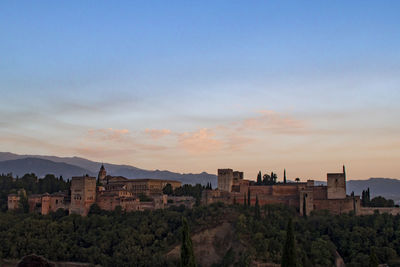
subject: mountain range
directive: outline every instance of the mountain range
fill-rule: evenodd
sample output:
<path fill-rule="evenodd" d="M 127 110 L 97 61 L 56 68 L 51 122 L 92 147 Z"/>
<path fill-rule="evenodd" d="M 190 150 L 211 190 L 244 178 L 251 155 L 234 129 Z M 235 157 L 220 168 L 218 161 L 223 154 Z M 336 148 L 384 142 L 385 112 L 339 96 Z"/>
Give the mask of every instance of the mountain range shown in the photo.
<path fill-rule="evenodd" d="M 11 173 L 16 176 L 20 177 L 27 173 L 34 173 L 39 177 L 43 177 L 47 174 L 53 174 L 57 176 L 62 176 L 66 179 L 76 176 L 80 176 L 86 174 L 96 177 L 102 163 L 93 161 L 78 157 L 63 157 L 36 155 L 22 155 L 6 152 L 0 152 L 0 173 Z M 196 174 L 190 173 L 185 174 L 173 172 L 165 170 L 146 170 L 127 165 L 122 165 L 103 163 L 108 175 L 122 176 L 133 179 L 145 178 L 164 179 L 175 180 L 180 181 L 184 184 L 195 184 L 199 183 L 205 185 L 211 181 L 213 187 L 217 187 L 217 176 L 204 172 Z"/>
<path fill-rule="evenodd" d="M 6 152 L 0 152 L 0 173 L 13 173 L 13 175 L 20 177 L 27 173 L 34 173 L 39 177 L 43 177 L 47 174 L 61 175 L 66 179 L 77 176 L 88 174 L 96 177 L 102 163 L 78 157 L 62 157 L 38 155 L 22 155 Z M 131 179 L 146 178 L 167 179 L 180 181 L 184 184 L 195 184 L 199 183 L 204 185 L 210 182 L 215 189 L 217 186 L 217 176 L 204 172 L 196 174 L 189 173 L 187 174 L 178 173 L 165 170 L 145 170 L 133 166 L 104 163 L 108 175 L 123 176 Z M 400 180 L 388 178 L 370 178 L 365 180 L 347 180 L 347 193 L 350 194 L 353 190 L 356 195 L 361 195 L 362 190 L 370 188 L 371 194 L 371 198 L 378 195 L 395 200 L 397 203 L 400 202 Z M 326 181 L 315 181 L 315 185 L 326 185 Z"/>

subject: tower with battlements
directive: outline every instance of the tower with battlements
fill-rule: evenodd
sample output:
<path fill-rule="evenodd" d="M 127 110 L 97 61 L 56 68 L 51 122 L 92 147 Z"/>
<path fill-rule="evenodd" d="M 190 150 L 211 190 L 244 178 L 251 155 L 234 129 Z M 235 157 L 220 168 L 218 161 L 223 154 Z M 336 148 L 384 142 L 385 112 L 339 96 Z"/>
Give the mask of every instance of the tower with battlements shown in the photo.
<path fill-rule="evenodd" d="M 328 173 L 327 176 L 327 198 L 330 199 L 345 199 L 346 197 L 346 177 L 345 166 L 343 166 L 343 172 L 341 173 Z"/>
<path fill-rule="evenodd" d="M 222 191 L 232 192 L 231 191 L 232 187 L 234 178 L 233 170 L 231 169 L 218 169 L 218 189 Z M 240 174 L 236 174 L 237 176 Z"/>
<path fill-rule="evenodd" d="M 89 177 L 87 174 L 86 176 L 76 177 L 72 177 L 71 184 L 71 201 L 69 209 L 69 214 L 73 213 L 83 215 L 87 215 L 92 204 L 96 202 L 96 177 Z"/>

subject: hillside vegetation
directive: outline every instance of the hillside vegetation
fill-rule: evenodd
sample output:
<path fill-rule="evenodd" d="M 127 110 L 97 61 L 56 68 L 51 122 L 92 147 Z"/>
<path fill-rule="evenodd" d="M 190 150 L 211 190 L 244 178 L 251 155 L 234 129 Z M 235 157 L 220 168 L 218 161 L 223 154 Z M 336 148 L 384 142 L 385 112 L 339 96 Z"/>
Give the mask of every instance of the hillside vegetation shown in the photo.
<path fill-rule="evenodd" d="M 134 263 L 140 266 L 177 266 L 179 262 L 178 253 L 170 253 L 180 245 L 182 217 L 188 218 L 197 263 L 203 266 L 248 266 L 255 261 L 259 262 L 280 263 L 286 236 L 286 228 L 289 218 L 293 218 L 295 242 L 296 260 L 299 266 L 333 266 L 336 252 L 340 254 L 348 266 L 368 266 L 370 259 L 370 253 L 373 249 L 379 262 L 394 264 L 400 254 L 400 216 L 393 216 L 385 214 L 375 214 L 371 216 L 362 216 L 344 215 L 336 216 L 325 213 L 315 214 L 307 218 L 299 217 L 294 209 L 283 206 L 272 205 L 263 207 L 257 212 L 257 208 L 239 205 L 227 206 L 218 203 L 208 206 L 199 206 L 188 210 L 182 206 L 163 210 L 123 213 L 120 209 L 110 212 L 93 209 L 88 217 L 73 215 L 68 216 L 61 210 L 46 216 L 31 214 L 4 212 L 0 213 L 0 257 L 11 259 L 34 253 L 45 257 L 53 261 L 67 261 L 88 262 L 105 266 L 128 266 Z M 209 248 L 211 261 L 204 262 L 204 243 Z"/>

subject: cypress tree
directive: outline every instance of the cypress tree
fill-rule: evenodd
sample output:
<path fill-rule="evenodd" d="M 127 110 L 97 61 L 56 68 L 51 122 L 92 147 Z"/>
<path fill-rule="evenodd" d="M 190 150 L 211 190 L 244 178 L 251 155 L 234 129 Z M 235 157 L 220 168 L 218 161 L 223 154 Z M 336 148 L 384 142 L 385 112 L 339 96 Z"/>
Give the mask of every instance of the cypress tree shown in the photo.
<path fill-rule="evenodd" d="M 26 195 L 27 194 L 21 193 L 19 194 L 20 198 L 18 205 L 20 209 L 21 209 L 23 213 L 29 213 L 29 206 L 28 199 Z"/>
<path fill-rule="evenodd" d="M 195 267 L 196 265 L 193 249 L 192 241 L 190 237 L 189 227 L 186 218 L 182 217 L 182 235 L 181 256 L 181 267 Z"/>
<path fill-rule="evenodd" d="M 243 204 L 246 208 L 246 203 L 247 199 L 246 195 L 244 192 Z"/>
<path fill-rule="evenodd" d="M 287 183 L 286 176 L 286 169 L 284 169 L 284 183 L 286 184 Z"/>
<path fill-rule="evenodd" d="M 362 206 L 365 206 L 365 192 L 363 189 L 362 194 L 361 202 Z"/>
<path fill-rule="evenodd" d="M 306 217 L 307 217 L 306 202 L 306 196 L 304 193 L 303 198 L 303 216 Z"/>
<path fill-rule="evenodd" d="M 292 219 L 290 218 L 288 222 L 286 236 L 286 241 L 283 250 L 281 264 L 282 267 L 295 267 L 297 266 L 296 253 L 295 243 L 294 232 L 293 228 Z"/>
<path fill-rule="evenodd" d="M 247 204 L 250 208 L 251 204 L 251 201 L 250 188 L 248 188 L 248 193 L 247 198 L 248 196 L 248 202 Z"/>
<path fill-rule="evenodd" d="M 257 185 L 261 185 L 262 183 L 262 175 L 260 170 L 257 176 Z"/>
<path fill-rule="evenodd" d="M 255 209 L 255 217 L 257 220 L 261 219 L 261 215 L 259 203 L 257 194 L 256 196 Z"/>
<path fill-rule="evenodd" d="M 377 257 L 374 249 L 371 249 L 371 251 L 369 259 L 369 267 L 378 267 L 379 263 L 378 264 L 378 259 Z"/>

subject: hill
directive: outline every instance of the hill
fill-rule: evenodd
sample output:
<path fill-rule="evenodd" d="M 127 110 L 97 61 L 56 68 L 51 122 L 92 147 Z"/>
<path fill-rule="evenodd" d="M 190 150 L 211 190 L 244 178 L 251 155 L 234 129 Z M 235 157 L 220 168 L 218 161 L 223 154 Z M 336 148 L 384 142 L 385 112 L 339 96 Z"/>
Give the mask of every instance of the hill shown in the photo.
<path fill-rule="evenodd" d="M 353 192 L 357 195 L 361 195 L 362 191 L 370 187 L 371 197 L 382 196 L 388 199 L 393 199 L 396 203 L 400 203 L 400 180 L 391 178 L 371 178 L 364 180 L 348 180 L 346 186 L 346 190 L 349 195 Z M 326 185 L 326 181 L 315 181 L 315 185 Z"/>
<path fill-rule="evenodd" d="M 25 158 L 21 159 L 9 160 L 4 161 L 0 161 L 0 173 L 11 173 L 16 176 L 20 177 L 27 173 L 35 173 L 39 177 L 43 177 L 47 174 L 53 174 L 56 176 L 62 176 L 65 178 L 70 178 L 73 176 L 79 176 L 87 174 L 94 175 L 94 173 L 80 167 L 60 162 L 53 162 L 53 161 L 36 158 Z"/>
<path fill-rule="evenodd" d="M 395 202 L 400 202 L 400 180 L 388 178 L 370 178 L 367 180 L 351 180 L 347 182 L 347 193 L 351 193 L 353 190 L 356 195 L 361 195 L 362 191 L 370 187 L 371 197 L 381 196 L 395 200 Z"/>
<path fill-rule="evenodd" d="M 61 157 L 41 155 L 20 155 L 7 152 L 0 152 L 0 166 L 0 173 L 6 173 L 11 172 L 16 175 L 20 176 L 26 173 L 35 172 L 39 177 L 48 173 L 51 173 L 57 175 L 61 175 L 65 178 L 69 178 L 76 175 L 88 174 L 96 176 L 102 163 L 78 157 Z M 104 163 L 108 175 L 119 175 L 134 179 L 144 178 L 167 179 L 180 181 L 185 184 L 194 184 L 199 183 L 205 185 L 210 181 L 215 188 L 217 185 L 217 176 L 215 175 L 204 172 L 197 174 L 190 173 L 186 174 L 178 173 L 165 170 L 145 170 L 133 166 Z M 57 169 L 50 169 L 51 164 L 48 162 L 52 162 Z M 25 159 L 36 159 L 39 161 L 22 161 Z M 71 167 L 74 171 L 69 171 Z M 67 164 L 65 165 L 56 165 L 58 164 Z"/>

